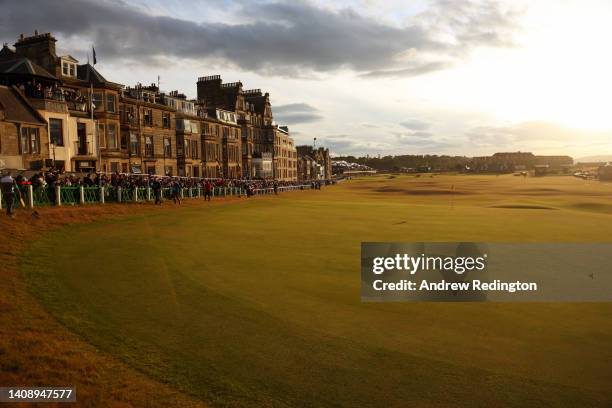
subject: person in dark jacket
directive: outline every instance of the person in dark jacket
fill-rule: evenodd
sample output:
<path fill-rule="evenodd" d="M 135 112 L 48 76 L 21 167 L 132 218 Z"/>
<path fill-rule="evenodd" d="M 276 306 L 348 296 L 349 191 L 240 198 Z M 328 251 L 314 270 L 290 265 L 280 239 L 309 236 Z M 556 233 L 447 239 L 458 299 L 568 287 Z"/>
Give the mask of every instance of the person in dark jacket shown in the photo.
<path fill-rule="evenodd" d="M 153 189 L 155 200 L 155 204 L 161 204 L 162 202 L 162 198 L 161 200 L 162 194 L 162 187 L 160 182 L 158 179 L 154 179 L 151 184 L 151 188 Z"/>
<path fill-rule="evenodd" d="M 181 200 L 180 193 L 182 188 L 181 183 L 177 180 L 173 182 L 172 187 L 172 198 L 175 204 L 181 204 Z"/>
<path fill-rule="evenodd" d="M 8 216 L 12 218 L 14 217 L 13 210 L 15 195 L 18 191 L 18 187 L 15 179 L 12 177 L 10 172 L 6 172 L 4 176 L 0 180 L 0 187 L 5 204 L 6 208 L 6 212 Z"/>

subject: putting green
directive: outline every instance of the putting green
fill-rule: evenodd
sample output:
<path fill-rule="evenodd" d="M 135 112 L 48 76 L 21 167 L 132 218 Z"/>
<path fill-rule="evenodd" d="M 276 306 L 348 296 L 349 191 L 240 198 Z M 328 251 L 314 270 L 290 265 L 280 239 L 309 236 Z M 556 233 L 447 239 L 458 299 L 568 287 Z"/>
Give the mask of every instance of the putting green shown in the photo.
<path fill-rule="evenodd" d="M 612 400 L 612 304 L 447 304 L 425 303 L 364 304 L 360 303 L 360 241 L 455 241 L 556 242 L 610 241 L 612 231 L 612 186 L 565 177 L 530 178 L 478 176 L 396 177 L 379 176 L 350 182 L 316 191 L 288 193 L 275 197 L 260 197 L 235 204 L 162 211 L 64 228 L 41 237 L 23 257 L 22 270 L 30 289 L 60 321 L 100 349 L 215 406 L 335 406 L 358 407 L 421 406 L 607 406 Z"/>

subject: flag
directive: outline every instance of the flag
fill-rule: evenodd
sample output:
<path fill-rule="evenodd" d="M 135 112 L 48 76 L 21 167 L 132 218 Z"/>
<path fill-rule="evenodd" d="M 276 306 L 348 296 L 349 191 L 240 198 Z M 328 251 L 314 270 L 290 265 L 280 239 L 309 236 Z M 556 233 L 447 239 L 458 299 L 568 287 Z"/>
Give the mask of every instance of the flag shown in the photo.
<path fill-rule="evenodd" d="M 93 59 L 93 65 L 95 65 L 97 63 L 96 54 L 95 48 L 92 45 Z"/>

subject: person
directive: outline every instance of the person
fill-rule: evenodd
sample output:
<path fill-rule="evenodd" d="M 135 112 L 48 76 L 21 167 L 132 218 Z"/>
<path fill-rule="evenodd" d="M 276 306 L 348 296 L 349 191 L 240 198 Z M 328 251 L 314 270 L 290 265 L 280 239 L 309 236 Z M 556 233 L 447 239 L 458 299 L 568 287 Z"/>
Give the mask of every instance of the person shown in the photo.
<path fill-rule="evenodd" d="M 7 215 L 12 218 L 14 217 L 13 210 L 14 200 L 16 191 L 18 193 L 16 181 L 12 176 L 10 172 L 6 172 L 4 176 L 0 180 L 0 187 L 5 203 Z"/>
<path fill-rule="evenodd" d="M 153 179 L 153 181 L 151 184 L 152 189 L 153 189 L 155 200 L 155 204 L 161 204 L 162 202 L 161 198 L 162 194 L 161 192 L 162 187 L 160 181 L 157 179 Z"/>
<path fill-rule="evenodd" d="M 90 187 L 94 186 L 94 182 L 91 177 L 91 173 L 88 173 L 84 179 L 83 178 L 83 183 L 86 187 Z"/>
<path fill-rule="evenodd" d="M 273 186 L 274 194 L 277 195 L 278 195 L 278 185 L 276 181 L 275 180 Z"/>
<path fill-rule="evenodd" d="M 172 198 L 174 203 L 177 204 L 181 204 L 180 191 L 181 193 L 181 186 L 180 182 L 177 180 L 173 182 L 172 189 Z"/>
<path fill-rule="evenodd" d="M 205 200 L 210 201 L 212 196 L 212 188 L 213 188 L 211 183 L 208 179 L 205 184 L 205 195 L 204 193 Z"/>

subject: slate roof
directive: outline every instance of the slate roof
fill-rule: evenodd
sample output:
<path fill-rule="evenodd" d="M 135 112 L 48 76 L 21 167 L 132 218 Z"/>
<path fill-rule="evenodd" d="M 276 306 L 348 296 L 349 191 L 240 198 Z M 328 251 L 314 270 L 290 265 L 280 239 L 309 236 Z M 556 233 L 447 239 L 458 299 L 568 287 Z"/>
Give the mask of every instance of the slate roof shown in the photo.
<path fill-rule="evenodd" d="M 33 62 L 27 58 L 17 58 L 13 59 L 9 59 L 4 61 L 0 61 L 0 74 L 6 74 L 31 75 L 52 80 L 56 80 L 55 76 L 54 76 L 42 67 Z"/>
<path fill-rule="evenodd" d="M 46 121 L 33 109 L 22 95 L 16 89 L 0 85 L 0 108 L 5 112 L 5 120 L 15 122 L 34 124 L 45 125 Z"/>

